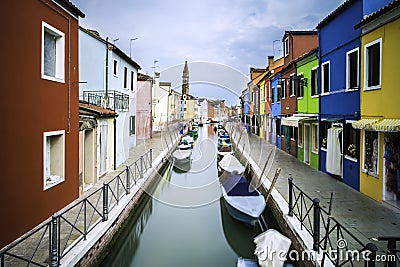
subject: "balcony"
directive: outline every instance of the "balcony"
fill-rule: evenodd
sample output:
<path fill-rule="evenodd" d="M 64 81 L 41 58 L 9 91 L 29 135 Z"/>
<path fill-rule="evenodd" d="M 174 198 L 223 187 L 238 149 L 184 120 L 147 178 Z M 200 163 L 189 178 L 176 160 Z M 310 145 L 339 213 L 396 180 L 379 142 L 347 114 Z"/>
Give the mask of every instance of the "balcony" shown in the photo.
<path fill-rule="evenodd" d="M 102 107 L 111 109 L 115 111 L 128 111 L 129 109 L 129 95 L 116 91 L 112 90 L 106 94 L 105 92 L 101 91 L 84 91 L 83 94 L 83 100 L 88 103 L 94 105 Z"/>

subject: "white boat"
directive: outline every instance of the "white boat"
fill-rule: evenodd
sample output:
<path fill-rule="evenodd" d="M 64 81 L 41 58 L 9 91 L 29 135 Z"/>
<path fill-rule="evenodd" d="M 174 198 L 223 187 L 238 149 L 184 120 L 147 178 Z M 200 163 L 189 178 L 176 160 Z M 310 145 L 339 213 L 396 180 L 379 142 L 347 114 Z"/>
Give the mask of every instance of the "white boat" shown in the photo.
<path fill-rule="evenodd" d="M 174 151 L 172 155 L 172 156 L 174 160 L 174 164 L 184 164 L 190 162 L 191 158 L 192 151 L 190 150 L 185 150 L 179 149 L 175 151 Z"/>
<path fill-rule="evenodd" d="M 192 144 L 194 141 L 193 137 L 189 135 L 184 135 L 186 136 L 183 136 L 181 140 L 182 142 L 186 142 L 190 144 Z"/>
<path fill-rule="evenodd" d="M 193 147 L 192 146 L 191 144 L 186 144 L 180 143 L 182 144 L 178 145 L 178 149 L 183 150 L 189 150 Z"/>
<path fill-rule="evenodd" d="M 260 217 L 264 210 L 266 206 L 265 200 L 262 194 L 255 188 L 251 184 L 246 178 L 240 175 L 233 175 L 221 184 L 221 188 L 223 197 L 229 214 L 235 219 L 249 225 L 253 226 L 257 224 Z"/>
<path fill-rule="evenodd" d="M 221 169 L 226 172 L 232 175 L 233 174 L 235 174 L 240 175 L 244 173 L 245 169 L 244 167 L 234 155 L 228 154 L 227 156 L 226 154 L 218 164 Z"/>

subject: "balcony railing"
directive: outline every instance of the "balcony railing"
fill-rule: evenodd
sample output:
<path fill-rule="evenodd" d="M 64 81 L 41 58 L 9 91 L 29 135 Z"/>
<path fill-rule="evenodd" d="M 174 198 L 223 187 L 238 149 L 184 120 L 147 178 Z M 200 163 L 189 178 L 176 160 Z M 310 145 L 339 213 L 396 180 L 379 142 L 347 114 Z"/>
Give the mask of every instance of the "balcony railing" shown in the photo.
<path fill-rule="evenodd" d="M 83 100 L 88 103 L 94 105 L 119 111 L 128 111 L 129 109 L 129 95 L 116 91 L 112 90 L 107 93 L 100 91 L 84 91 L 83 94 Z"/>

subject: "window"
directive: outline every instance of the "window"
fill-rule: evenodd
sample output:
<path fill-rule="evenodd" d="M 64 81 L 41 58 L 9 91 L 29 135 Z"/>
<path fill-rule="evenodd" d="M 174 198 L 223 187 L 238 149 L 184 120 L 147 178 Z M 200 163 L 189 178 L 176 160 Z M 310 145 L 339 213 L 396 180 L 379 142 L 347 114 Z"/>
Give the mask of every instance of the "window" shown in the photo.
<path fill-rule="evenodd" d="M 329 93 L 330 89 L 330 63 L 329 61 L 322 64 L 322 94 L 325 94 Z"/>
<path fill-rule="evenodd" d="M 314 123 L 312 125 L 312 152 L 317 153 L 318 153 L 318 124 Z"/>
<path fill-rule="evenodd" d="M 381 38 L 365 45 L 364 55 L 365 59 L 364 75 L 365 79 L 364 84 L 364 89 L 376 89 L 380 88 L 381 78 L 381 48 L 382 50 L 381 43 Z"/>
<path fill-rule="evenodd" d="M 134 76 L 135 76 L 133 71 L 131 71 L 131 84 L 130 85 L 131 91 L 134 91 Z"/>
<path fill-rule="evenodd" d="M 65 57 L 65 40 L 64 33 L 44 22 L 42 22 L 42 59 L 41 75 L 43 79 L 45 79 L 64 83 Z"/>
<path fill-rule="evenodd" d="M 351 123 L 347 123 L 348 124 L 345 124 L 344 132 L 345 130 L 344 137 L 344 151 L 346 156 L 357 159 L 359 158 L 358 146 L 357 146 L 359 138 L 359 130 L 357 130 L 353 128 Z"/>
<path fill-rule="evenodd" d="M 282 83 L 279 84 L 275 87 L 277 87 L 276 90 L 277 88 L 276 102 L 279 102 L 277 103 L 281 102 L 282 94 Z"/>
<path fill-rule="evenodd" d="M 299 74 L 298 76 L 293 79 L 295 79 L 295 83 L 294 83 L 296 88 L 297 96 L 298 98 L 302 98 L 304 95 L 304 85 L 305 81 L 303 77 L 303 74 Z"/>
<path fill-rule="evenodd" d="M 299 147 L 303 147 L 303 125 L 304 124 L 300 123 L 298 125 L 298 138 L 297 143 Z"/>
<path fill-rule="evenodd" d="M 327 148 L 327 136 L 328 130 L 330 127 L 330 123 L 325 121 L 321 121 L 320 124 L 320 131 L 319 129 L 320 137 L 320 146 L 321 148 L 326 150 Z"/>
<path fill-rule="evenodd" d="M 289 90 L 289 95 L 291 96 L 295 96 L 295 77 L 293 73 L 290 77 Z"/>
<path fill-rule="evenodd" d="M 313 96 L 317 96 L 318 94 L 318 67 L 316 67 L 311 70 L 311 95 Z"/>
<path fill-rule="evenodd" d="M 378 132 L 374 131 L 364 131 L 364 135 L 363 142 L 364 140 L 363 153 L 364 157 L 363 158 L 363 171 L 369 173 L 373 175 L 377 175 L 378 173 L 378 162 L 379 158 L 378 156 L 379 150 L 378 152 L 379 147 Z"/>
<path fill-rule="evenodd" d="M 275 92 L 275 88 L 273 87 L 272 86 L 270 91 L 271 95 L 271 102 L 272 104 L 276 101 L 274 99 L 275 95 L 274 97 Z"/>
<path fill-rule="evenodd" d="M 135 133 L 135 116 L 130 116 L 130 122 L 129 131 L 130 135 L 134 135 Z"/>
<path fill-rule="evenodd" d="M 281 81 L 281 99 L 287 98 L 286 97 L 286 81 L 287 80 L 283 79 Z"/>
<path fill-rule="evenodd" d="M 283 46 L 284 52 L 284 56 L 286 57 L 289 53 L 289 38 L 287 37 L 284 41 L 284 48 Z"/>
<path fill-rule="evenodd" d="M 47 132 L 44 133 L 43 145 L 43 149 L 44 177 L 44 191 L 64 181 L 65 177 L 65 133 L 64 129 L 59 131 Z"/>
<path fill-rule="evenodd" d="M 358 89 L 359 83 L 359 62 L 358 57 L 359 59 L 359 48 L 356 48 L 346 53 L 346 88 L 349 89 Z"/>
<path fill-rule="evenodd" d="M 126 67 L 124 67 L 124 88 L 127 89 L 127 84 L 128 76 L 127 78 L 128 74 L 128 68 Z"/>
<path fill-rule="evenodd" d="M 117 77 L 118 75 L 118 62 L 115 58 L 113 61 L 113 75 Z"/>

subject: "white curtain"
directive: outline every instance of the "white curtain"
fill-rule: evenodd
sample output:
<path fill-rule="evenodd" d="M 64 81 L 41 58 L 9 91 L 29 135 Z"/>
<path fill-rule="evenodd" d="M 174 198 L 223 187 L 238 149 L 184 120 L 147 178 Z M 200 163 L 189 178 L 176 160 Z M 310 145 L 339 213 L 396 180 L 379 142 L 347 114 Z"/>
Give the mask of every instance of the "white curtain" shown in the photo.
<path fill-rule="evenodd" d="M 341 134 L 342 128 L 337 127 L 333 127 L 333 128 L 328 129 L 327 138 L 327 148 L 326 163 L 325 161 L 326 167 L 326 171 L 332 174 L 337 175 L 341 175 L 342 162 L 339 136 L 340 132 Z"/>

